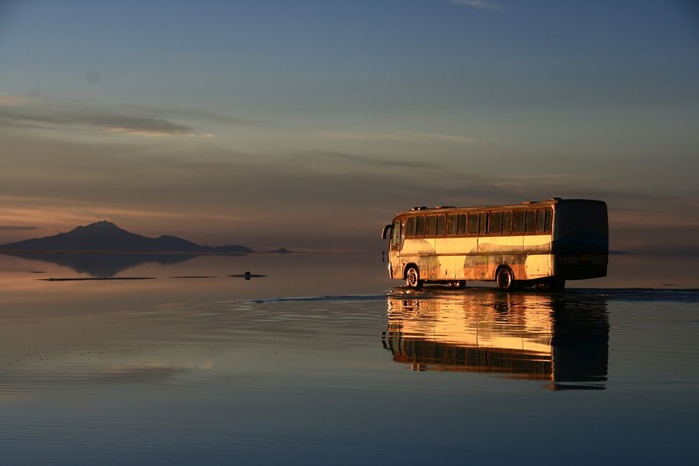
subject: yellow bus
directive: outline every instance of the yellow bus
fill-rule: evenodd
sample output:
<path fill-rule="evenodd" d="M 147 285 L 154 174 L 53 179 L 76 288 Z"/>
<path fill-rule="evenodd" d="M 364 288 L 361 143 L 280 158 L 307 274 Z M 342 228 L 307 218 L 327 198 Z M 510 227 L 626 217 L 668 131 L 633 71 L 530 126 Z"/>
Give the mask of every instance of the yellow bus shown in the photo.
<path fill-rule="evenodd" d="M 501 290 L 510 290 L 531 286 L 554 291 L 564 289 L 566 280 L 588 279 L 606 276 L 608 259 L 608 229 L 607 206 L 603 201 L 594 200 L 553 198 L 549 200 L 508 205 L 473 207 L 416 207 L 396 215 L 392 223 L 385 226 L 381 238 L 389 238 L 388 255 L 388 270 L 390 278 L 404 280 L 409 288 L 420 288 L 425 283 L 443 283 L 464 288 L 466 281 L 494 281 Z"/>

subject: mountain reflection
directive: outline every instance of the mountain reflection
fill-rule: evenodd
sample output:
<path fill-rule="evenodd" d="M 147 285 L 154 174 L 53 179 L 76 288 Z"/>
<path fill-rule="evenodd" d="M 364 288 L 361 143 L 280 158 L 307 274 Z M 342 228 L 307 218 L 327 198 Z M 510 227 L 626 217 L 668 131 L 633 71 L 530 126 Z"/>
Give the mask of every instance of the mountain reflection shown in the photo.
<path fill-rule="evenodd" d="M 432 290 L 421 293 L 409 293 L 403 290 L 396 290 L 388 296 L 388 328 L 383 338 L 383 346 L 392 352 L 394 362 L 408 364 L 415 370 L 432 370 L 499 373 L 521 378 L 550 381 L 547 387 L 553 389 L 604 389 L 607 376 L 609 325 L 606 298 L 581 292 L 571 292 L 561 295 L 526 293 L 503 293 L 488 288 L 455 293 L 447 290 Z"/>
<path fill-rule="evenodd" d="M 162 265 L 176 264 L 197 257 L 197 254 L 91 254 L 69 253 L 65 254 L 53 253 L 28 253 L 26 254 L 7 254 L 26 259 L 50 263 L 69 268 L 78 273 L 83 273 L 98 278 L 104 278 L 113 277 L 126 270 L 147 263 L 156 263 Z"/>

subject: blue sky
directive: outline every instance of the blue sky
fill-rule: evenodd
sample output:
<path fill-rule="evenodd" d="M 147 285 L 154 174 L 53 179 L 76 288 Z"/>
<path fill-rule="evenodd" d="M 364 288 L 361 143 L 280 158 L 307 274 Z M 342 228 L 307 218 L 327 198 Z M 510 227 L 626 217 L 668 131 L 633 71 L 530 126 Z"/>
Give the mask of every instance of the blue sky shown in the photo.
<path fill-rule="evenodd" d="M 417 204 L 492 204 L 558 196 L 601 198 L 609 203 L 613 248 L 638 251 L 697 249 L 699 198 L 697 185 L 699 134 L 699 9 L 692 1 L 460 1 L 456 0 L 350 1 L 26 1 L 2 2 L 0 20 L 0 243 L 47 234 L 107 218 L 130 230 L 153 235 L 169 233 L 212 244 L 237 242 L 257 246 L 374 248 L 376 232 L 396 212 Z"/>

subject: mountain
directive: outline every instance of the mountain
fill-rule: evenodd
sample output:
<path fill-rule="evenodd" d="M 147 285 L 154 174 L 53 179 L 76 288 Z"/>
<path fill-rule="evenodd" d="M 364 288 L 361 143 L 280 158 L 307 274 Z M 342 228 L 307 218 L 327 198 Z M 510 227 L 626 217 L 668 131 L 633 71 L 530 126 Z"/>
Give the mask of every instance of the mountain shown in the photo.
<path fill-rule="evenodd" d="M 254 252 L 245 246 L 236 245 L 216 247 L 202 246 L 187 240 L 172 236 L 164 235 L 157 238 L 151 238 L 129 232 L 108 221 L 101 221 L 85 226 L 79 226 L 69 232 L 46 237 L 33 239 L 0 245 L 0 252 L 30 252 L 34 251 L 77 252 L 143 253 L 154 253 L 173 252 L 195 254 L 215 253 L 240 254 Z"/>

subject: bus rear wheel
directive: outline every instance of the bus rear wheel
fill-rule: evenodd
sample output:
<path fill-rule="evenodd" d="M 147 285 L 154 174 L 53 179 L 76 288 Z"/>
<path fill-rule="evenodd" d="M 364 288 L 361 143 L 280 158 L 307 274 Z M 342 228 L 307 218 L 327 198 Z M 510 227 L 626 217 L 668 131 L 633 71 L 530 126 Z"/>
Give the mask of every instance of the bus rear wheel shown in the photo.
<path fill-rule="evenodd" d="M 499 289 L 506 291 L 510 291 L 515 289 L 515 284 L 514 275 L 511 270 L 507 267 L 502 267 L 497 271 L 495 279 L 497 285 Z"/>
<path fill-rule="evenodd" d="M 422 287 L 423 283 L 420 279 L 420 275 L 418 267 L 412 265 L 407 268 L 405 275 L 406 285 L 410 288 L 416 289 Z"/>

